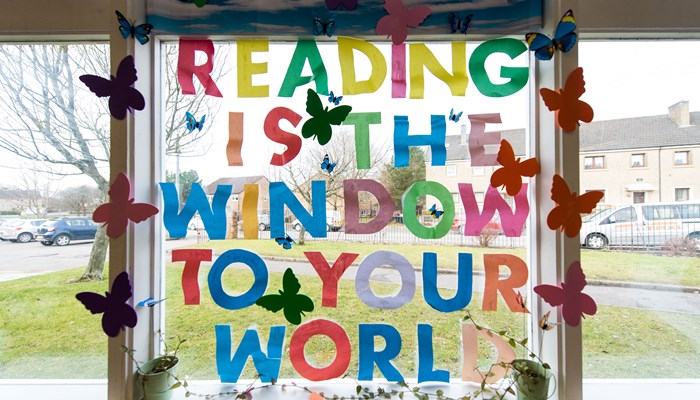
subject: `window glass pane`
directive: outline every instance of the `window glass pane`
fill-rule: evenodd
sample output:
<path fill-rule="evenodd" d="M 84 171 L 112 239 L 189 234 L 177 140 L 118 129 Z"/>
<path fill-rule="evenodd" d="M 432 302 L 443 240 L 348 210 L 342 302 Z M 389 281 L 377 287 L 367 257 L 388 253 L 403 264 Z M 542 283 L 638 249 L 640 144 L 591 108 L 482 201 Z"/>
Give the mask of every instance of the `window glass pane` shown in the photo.
<path fill-rule="evenodd" d="M 75 296 L 81 292 L 104 293 L 109 290 L 105 262 L 108 240 L 103 231 L 87 222 L 94 209 L 106 199 L 109 175 L 110 117 L 107 99 L 99 99 L 78 78 L 86 74 L 109 77 L 109 46 L 102 44 L 0 45 L 0 116 L 5 123 L 0 138 L 0 172 L 3 178 L 0 189 L 0 305 L 0 379 L 64 379 L 107 378 L 107 336 L 103 333 L 101 314 L 92 314 Z"/>
<path fill-rule="evenodd" d="M 201 294 L 199 304 L 185 305 L 182 285 L 183 261 L 171 261 L 176 253 L 166 254 L 167 303 L 166 320 L 167 335 L 180 335 L 189 339 L 181 351 L 182 373 L 196 379 L 219 379 L 216 357 L 217 341 L 227 341 L 230 325 L 232 353 L 237 349 L 246 330 L 256 328 L 262 343 L 268 343 L 271 326 L 285 326 L 285 338 L 280 378 L 299 378 L 299 374 L 290 361 L 289 344 L 295 332 L 311 320 L 326 319 L 342 326 L 349 336 L 352 356 L 347 372 L 355 378 L 358 374 L 358 348 L 359 324 L 388 324 L 394 326 L 403 339 L 402 349 L 394 364 L 405 379 L 416 379 L 417 324 L 432 324 L 435 344 L 435 368 L 449 370 L 452 378 L 460 380 L 462 369 L 460 322 L 464 310 L 442 313 L 427 305 L 420 283 L 410 303 L 392 310 L 381 310 L 362 301 L 373 293 L 380 297 L 392 296 L 400 287 L 401 277 L 394 268 L 379 268 L 370 276 L 370 290 L 357 292 L 355 277 L 359 264 L 384 250 L 405 257 L 413 268 L 423 267 L 423 252 L 436 252 L 441 296 L 452 296 L 457 286 L 458 253 L 471 253 L 476 274 L 484 270 L 485 255 L 508 254 L 527 261 L 526 235 L 505 236 L 503 226 L 514 222 L 503 213 L 486 216 L 478 234 L 464 235 L 467 220 L 464 207 L 474 206 L 480 213 L 489 201 L 490 175 L 498 149 L 486 149 L 490 157 L 475 166 L 462 125 L 470 125 L 466 114 L 459 122 L 447 121 L 447 166 L 433 165 L 429 148 L 410 147 L 410 162 L 407 168 L 396 168 L 393 135 L 374 134 L 393 128 L 394 115 L 409 115 L 411 133 L 431 132 L 431 115 L 445 114 L 460 99 L 470 114 L 489 114 L 501 109 L 501 124 L 486 124 L 485 132 L 499 132 L 512 143 L 516 157 L 526 157 L 526 133 L 527 87 L 507 98 L 514 106 L 503 106 L 504 99 L 487 99 L 470 85 L 466 98 L 450 97 L 448 87 L 426 72 L 425 99 L 392 100 L 390 79 L 374 95 L 356 96 L 341 94 L 341 83 L 336 44 L 316 43 L 328 69 L 329 89 L 342 98 L 338 106 L 351 105 L 353 114 L 381 111 L 381 125 L 371 124 L 370 169 L 357 169 L 355 130 L 349 125 L 333 126 L 331 142 L 322 147 L 315 138 L 303 139 L 300 154 L 283 166 L 270 166 L 271 155 L 285 151 L 285 147 L 264 137 L 264 122 L 274 107 L 286 107 L 303 117 L 297 125 L 280 119 L 279 127 L 299 137 L 309 116 L 306 107 L 309 85 L 297 87 L 292 98 L 277 97 L 296 44 L 272 42 L 265 56 L 280 62 L 268 64 L 269 74 L 255 85 L 270 84 L 269 98 L 242 98 L 232 94 L 221 99 L 205 97 L 198 86 L 196 96 L 182 96 L 174 100 L 179 88 L 176 83 L 177 44 L 164 44 L 163 52 L 167 75 L 163 77 L 164 133 L 188 137 L 182 110 L 188 110 L 198 120 L 207 115 L 201 134 L 186 147 L 166 141 L 165 168 L 170 182 L 179 176 L 180 191 L 188 191 L 193 182 L 200 182 L 211 202 L 219 185 L 231 185 L 231 195 L 226 203 L 226 239 L 216 241 L 200 224 L 188 230 L 185 238 L 167 241 L 166 249 L 213 249 L 214 262 L 224 262 L 222 256 L 232 249 L 245 250 L 260 256 L 269 272 L 268 295 L 293 290 L 284 287 L 284 272 L 292 267 L 301 287 L 298 292 L 312 299 L 315 310 L 305 313 L 298 327 L 287 322 L 283 310 L 275 313 L 253 304 L 231 311 L 219 306 L 210 293 L 212 262 L 202 262 L 198 280 Z M 396 208 L 376 234 L 349 232 L 348 201 L 342 184 L 353 179 L 372 179 L 387 190 Z M 280 192 L 274 193 L 275 186 L 289 188 L 288 196 L 297 198 L 308 211 L 316 196 L 313 181 L 325 183 L 325 220 L 320 226 L 326 238 L 311 235 L 307 217 L 284 210 L 283 235 L 273 234 Z M 515 337 L 525 338 L 526 314 L 512 312 L 499 295 L 497 311 L 482 311 L 481 283 L 475 283 L 469 308 L 476 317 L 496 329 L 508 329 Z M 327 261 L 331 267 L 343 252 L 358 254 L 348 272 L 340 279 L 336 307 L 323 304 L 323 283 L 314 268 Z M 216 43 L 216 66 L 212 75 L 220 88 L 233 88 L 238 77 L 234 69 L 220 67 L 235 64 L 237 43 Z M 243 166 L 228 167 L 225 151 L 232 111 L 244 113 Z M 229 296 L 243 296 L 256 279 L 250 268 L 238 261 L 222 272 L 223 289 Z M 333 342 L 318 335 L 308 342 L 305 353 L 310 364 L 326 366 L 335 356 Z M 389 203 L 363 191 L 357 197 L 357 212 L 362 223 L 375 219 Z M 244 240 L 246 201 L 254 195 L 245 192 L 245 185 L 258 185 L 258 198 L 250 204 L 258 218 L 256 225 L 258 240 Z M 431 190 L 409 206 L 404 195 L 414 182 L 431 181 L 445 188 L 444 196 Z M 426 227 L 445 226 L 449 228 L 441 238 L 420 238 L 408 228 L 409 219 Z M 443 64 L 451 52 L 449 43 L 430 43 L 426 45 L 437 54 Z M 484 343 L 480 355 L 481 368 L 490 366 L 491 348 Z M 513 208 L 514 198 L 494 191 L 502 207 Z M 391 44 L 373 43 L 390 60 Z M 249 362 L 240 378 L 254 378 L 255 370 Z M 445 220 L 449 202 L 454 202 L 455 214 Z M 521 66 L 527 65 L 527 53 L 512 62 Z M 324 94 L 320 99 L 324 107 L 335 108 Z M 472 189 L 458 188 L 458 183 L 471 183 Z M 444 179 L 463 170 L 466 176 Z M 214 326 L 223 328 L 218 338 Z M 527 199 L 525 191 L 518 199 Z M 528 298 L 523 286 L 519 290 Z"/>
<path fill-rule="evenodd" d="M 585 290 L 598 304 L 598 314 L 583 321 L 583 378 L 618 379 L 663 379 L 665 384 L 676 384 L 678 378 L 700 378 L 700 374 L 694 366 L 700 357 L 696 329 L 700 324 L 700 308 L 695 298 L 683 292 L 682 287 L 700 288 L 700 275 L 696 275 L 698 262 L 697 233 L 700 207 L 698 171 L 692 164 L 692 154 L 700 145 L 698 126 L 700 95 L 694 88 L 700 64 L 693 52 L 700 51 L 700 42 L 681 41 L 635 42 L 580 42 L 579 61 L 586 73 L 586 95 L 596 111 L 595 121 L 580 126 L 581 158 L 595 156 L 584 153 L 594 150 L 604 152 L 606 169 L 592 173 L 585 168 L 580 171 L 581 188 L 605 188 L 610 208 L 585 221 L 581 230 L 581 261 L 588 284 Z M 630 398 L 645 398 L 636 385 L 630 385 L 625 391 Z M 663 60 L 650 60 L 648 55 L 662 50 L 669 56 Z M 646 82 L 643 88 L 637 84 L 641 78 Z M 691 165 L 686 168 L 675 168 L 674 165 Z M 656 149 L 642 154 L 640 149 Z M 601 282 L 615 282 L 612 287 Z M 599 251 L 600 247 L 614 251 Z"/>

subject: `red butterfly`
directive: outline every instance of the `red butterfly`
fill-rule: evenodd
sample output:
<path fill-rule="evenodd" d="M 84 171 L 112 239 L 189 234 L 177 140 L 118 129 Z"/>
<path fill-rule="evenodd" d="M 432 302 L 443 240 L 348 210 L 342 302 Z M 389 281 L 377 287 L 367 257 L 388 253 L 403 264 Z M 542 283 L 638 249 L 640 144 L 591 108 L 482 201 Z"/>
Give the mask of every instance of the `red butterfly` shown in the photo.
<path fill-rule="evenodd" d="M 548 227 L 553 230 L 559 229 L 564 231 L 568 237 L 575 237 L 579 232 L 582 225 L 581 213 L 590 213 L 605 194 L 600 191 L 594 191 L 588 192 L 580 196 L 575 192 L 571 193 L 564 179 L 556 173 L 553 178 L 553 182 L 551 199 L 557 204 L 548 215 L 547 220 Z"/>
<path fill-rule="evenodd" d="M 93 220 L 96 222 L 104 222 L 107 227 L 107 235 L 111 238 L 116 238 L 122 235 L 125 231 L 129 220 L 137 223 L 146 220 L 159 212 L 158 208 L 148 203 L 134 203 L 134 198 L 130 197 L 131 186 L 128 177 L 123 173 L 119 173 L 109 189 L 110 202 L 101 205 L 93 212 Z"/>
<path fill-rule="evenodd" d="M 540 93 L 545 104 L 551 112 L 556 110 L 556 118 L 559 125 L 564 132 L 573 132 L 579 124 L 579 121 L 588 122 L 592 121 L 594 114 L 592 107 L 584 101 L 578 100 L 585 92 L 585 82 L 583 78 L 583 69 L 579 67 L 568 76 L 564 89 L 559 89 L 559 92 L 544 88 L 540 89 Z"/>
<path fill-rule="evenodd" d="M 535 157 L 522 161 L 518 157 L 516 160 L 512 147 L 508 141 L 503 139 L 498 153 L 497 160 L 502 166 L 492 174 L 490 184 L 494 187 L 505 186 L 507 194 L 514 197 L 520 191 L 522 184 L 522 176 L 532 177 L 540 171 L 540 167 Z"/>
<path fill-rule="evenodd" d="M 384 8 L 389 15 L 382 17 L 378 22 L 375 29 L 378 35 L 385 35 L 392 38 L 392 44 L 397 45 L 404 43 L 408 35 L 408 27 L 417 28 L 431 13 L 430 7 L 420 6 L 408 7 L 404 6 L 402 0 L 385 0 Z"/>
<path fill-rule="evenodd" d="M 587 283 L 579 261 L 575 261 L 570 265 L 566 275 L 566 283 L 562 282 L 557 286 L 543 284 L 535 287 L 534 292 L 541 296 L 544 301 L 554 307 L 561 306 L 562 317 L 567 324 L 575 327 L 579 325 L 584 314 L 593 315 L 597 312 L 597 306 L 594 300 L 588 295 L 581 292 Z"/>

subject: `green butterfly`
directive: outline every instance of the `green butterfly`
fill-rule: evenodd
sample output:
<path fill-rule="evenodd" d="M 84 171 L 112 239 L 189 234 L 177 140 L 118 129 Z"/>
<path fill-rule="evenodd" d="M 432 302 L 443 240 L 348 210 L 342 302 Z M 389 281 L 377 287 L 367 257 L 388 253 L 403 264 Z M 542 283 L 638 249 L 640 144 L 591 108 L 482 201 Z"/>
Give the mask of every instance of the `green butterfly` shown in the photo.
<path fill-rule="evenodd" d="M 194 0 L 194 2 L 197 6 L 198 7 L 202 7 L 208 3 L 208 0 Z"/>
<path fill-rule="evenodd" d="M 284 315 L 288 322 L 295 325 L 301 324 L 301 318 L 304 312 L 310 312 L 314 310 L 314 306 L 313 302 L 308 296 L 298 293 L 301 287 L 291 268 L 287 268 L 283 276 L 283 290 L 279 290 L 279 294 L 271 294 L 260 297 L 255 304 L 275 313 L 284 308 Z"/>
<path fill-rule="evenodd" d="M 316 92 L 309 88 L 307 94 L 306 111 L 310 114 L 312 118 L 305 122 L 302 128 L 302 136 L 305 138 L 316 137 L 320 145 L 325 145 L 331 139 L 332 133 L 331 125 L 340 125 L 346 118 L 351 111 L 353 107 L 345 105 L 335 107 L 329 111 L 328 106 L 324 109 L 320 98 Z"/>

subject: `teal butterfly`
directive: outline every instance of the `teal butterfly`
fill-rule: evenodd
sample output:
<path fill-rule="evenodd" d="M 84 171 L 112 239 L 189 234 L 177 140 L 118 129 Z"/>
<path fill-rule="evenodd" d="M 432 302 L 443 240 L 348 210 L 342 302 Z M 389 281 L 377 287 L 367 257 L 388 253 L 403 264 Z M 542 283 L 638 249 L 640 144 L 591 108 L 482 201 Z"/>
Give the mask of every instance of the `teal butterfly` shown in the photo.
<path fill-rule="evenodd" d="M 302 137 L 307 138 L 315 137 L 321 145 L 327 144 L 330 140 L 332 136 L 332 130 L 331 125 L 340 125 L 344 121 L 351 111 L 353 107 L 345 105 L 335 107 L 329 110 L 328 107 L 323 107 L 321 99 L 315 91 L 308 89 L 307 94 L 306 111 L 313 117 L 306 121 L 302 127 Z"/>
<path fill-rule="evenodd" d="M 305 312 L 310 312 L 314 310 L 314 306 L 313 302 L 308 296 L 298 293 L 301 287 L 291 268 L 287 268 L 283 276 L 283 290 L 279 290 L 279 294 L 271 294 L 260 297 L 255 304 L 264 308 L 269 311 L 277 312 L 283 309 L 285 317 L 289 323 L 296 325 L 301 324 L 301 318 Z"/>

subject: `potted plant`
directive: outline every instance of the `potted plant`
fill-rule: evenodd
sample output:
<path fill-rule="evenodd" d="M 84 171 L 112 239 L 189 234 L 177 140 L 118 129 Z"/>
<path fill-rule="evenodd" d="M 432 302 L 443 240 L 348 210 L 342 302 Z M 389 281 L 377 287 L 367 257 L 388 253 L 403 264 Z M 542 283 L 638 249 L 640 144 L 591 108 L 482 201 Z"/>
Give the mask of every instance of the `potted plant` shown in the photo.
<path fill-rule="evenodd" d="M 134 351 L 123 346 L 122 350 L 128 354 L 137 367 L 137 383 L 141 388 L 143 396 L 143 400 L 168 400 L 172 397 L 173 389 L 182 386 L 176 374 L 179 361 L 177 354 L 180 347 L 186 340 L 178 338 L 178 343 L 174 348 L 168 346 L 166 342 L 161 335 L 161 340 L 164 345 L 164 353 L 156 358 L 143 362 L 137 362 L 133 355 Z"/>

